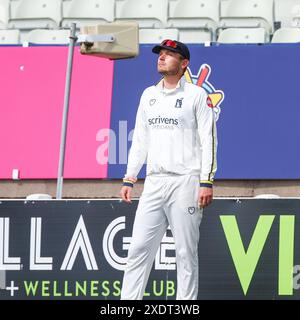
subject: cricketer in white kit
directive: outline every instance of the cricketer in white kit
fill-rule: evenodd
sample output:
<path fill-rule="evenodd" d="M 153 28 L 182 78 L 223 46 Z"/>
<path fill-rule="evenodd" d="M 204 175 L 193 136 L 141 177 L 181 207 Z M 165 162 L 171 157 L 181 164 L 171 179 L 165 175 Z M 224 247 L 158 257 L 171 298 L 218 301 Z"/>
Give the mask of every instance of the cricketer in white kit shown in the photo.
<path fill-rule="evenodd" d="M 158 71 L 163 77 L 159 84 L 146 88 L 142 95 L 137 113 L 134 134 L 128 160 L 127 171 L 124 178 L 121 193 L 123 201 L 131 202 L 132 189 L 142 165 L 147 161 L 147 173 L 143 192 L 140 198 L 133 227 L 132 239 L 128 252 L 128 260 L 124 275 L 121 293 L 121 300 L 142 299 L 156 253 L 161 240 L 168 226 L 170 226 L 175 242 L 177 274 L 177 288 L 176 299 L 197 299 L 198 291 L 198 253 L 199 231 L 203 208 L 211 203 L 213 196 L 213 180 L 217 167 L 216 162 L 217 140 L 216 126 L 213 108 L 210 100 L 204 89 L 196 85 L 186 82 L 183 75 L 189 63 L 190 53 L 186 45 L 180 42 L 171 40 L 164 40 L 161 44 L 154 47 L 152 51 L 158 54 Z"/>

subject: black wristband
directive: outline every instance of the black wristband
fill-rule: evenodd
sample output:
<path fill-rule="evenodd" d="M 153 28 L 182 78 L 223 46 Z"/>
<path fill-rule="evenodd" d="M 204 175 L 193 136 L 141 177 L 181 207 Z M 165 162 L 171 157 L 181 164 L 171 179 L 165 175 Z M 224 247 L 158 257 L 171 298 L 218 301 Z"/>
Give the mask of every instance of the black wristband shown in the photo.
<path fill-rule="evenodd" d="M 200 183 L 200 187 L 204 187 L 211 188 L 213 187 L 213 184 L 209 183 Z"/>
<path fill-rule="evenodd" d="M 123 182 L 123 186 L 128 186 L 133 188 L 133 185 L 135 185 L 131 182 L 125 181 L 127 182 Z"/>

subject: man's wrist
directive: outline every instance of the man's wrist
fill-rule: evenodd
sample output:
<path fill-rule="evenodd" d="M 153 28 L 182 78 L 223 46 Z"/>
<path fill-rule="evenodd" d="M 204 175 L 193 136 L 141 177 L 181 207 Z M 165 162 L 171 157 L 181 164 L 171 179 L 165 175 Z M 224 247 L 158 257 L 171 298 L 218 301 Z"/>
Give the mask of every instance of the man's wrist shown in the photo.
<path fill-rule="evenodd" d="M 128 186 L 133 188 L 134 184 L 137 180 L 136 178 L 127 177 L 123 179 L 123 186 Z"/>
<path fill-rule="evenodd" d="M 213 186 L 213 182 L 211 181 L 202 181 L 204 180 L 200 181 L 200 187 L 212 188 Z"/>
<path fill-rule="evenodd" d="M 122 185 L 125 186 L 127 186 L 133 188 L 134 184 L 130 182 L 125 181 L 124 180 Z"/>

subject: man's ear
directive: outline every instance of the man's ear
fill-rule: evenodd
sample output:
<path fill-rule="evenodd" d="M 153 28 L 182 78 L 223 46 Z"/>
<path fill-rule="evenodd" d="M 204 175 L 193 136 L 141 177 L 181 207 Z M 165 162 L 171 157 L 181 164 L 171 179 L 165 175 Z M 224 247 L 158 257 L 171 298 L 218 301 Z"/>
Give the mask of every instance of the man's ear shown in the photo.
<path fill-rule="evenodd" d="M 182 62 L 182 68 L 185 69 L 189 64 L 189 60 L 187 59 L 183 59 Z"/>

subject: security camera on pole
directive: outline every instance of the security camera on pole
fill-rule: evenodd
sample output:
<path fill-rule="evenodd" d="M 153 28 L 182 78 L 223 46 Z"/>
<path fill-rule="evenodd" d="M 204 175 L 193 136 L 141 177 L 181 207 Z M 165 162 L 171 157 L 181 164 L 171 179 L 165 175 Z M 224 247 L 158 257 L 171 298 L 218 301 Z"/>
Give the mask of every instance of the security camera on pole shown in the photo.
<path fill-rule="evenodd" d="M 64 168 L 66 137 L 68 118 L 69 101 L 70 95 L 72 73 L 74 49 L 76 42 L 80 42 L 80 50 L 81 54 L 107 58 L 111 60 L 132 58 L 137 56 L 139 52 L 138 23 L 129 21 L 131 22 L 114 23 L 110 23 L 99 25 L 81 27 L 81 34 L 76 35 L 76 23 L 71 23 L 71 30 L 69 48 L 67 69 L 65 91 L 63 115 L 61 132 L 60 151 L 58 171 L 56 199 L 61 199 L 62 195 Z"/>

